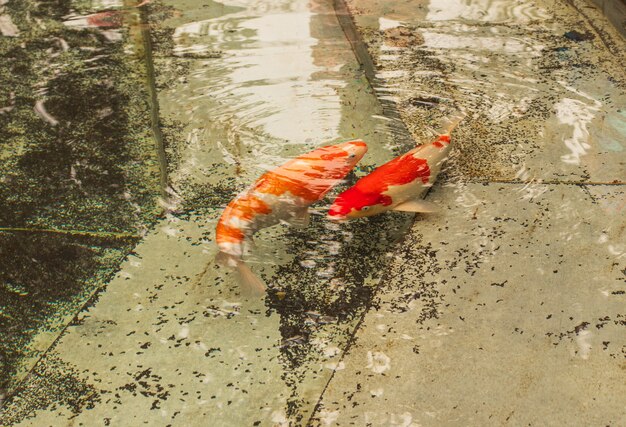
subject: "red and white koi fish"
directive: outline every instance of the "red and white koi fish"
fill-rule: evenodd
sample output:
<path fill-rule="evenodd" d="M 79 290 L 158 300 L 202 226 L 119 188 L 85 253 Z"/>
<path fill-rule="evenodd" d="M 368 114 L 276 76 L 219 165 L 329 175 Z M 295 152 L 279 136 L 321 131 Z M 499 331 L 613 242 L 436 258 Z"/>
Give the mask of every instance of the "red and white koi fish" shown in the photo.
<path fill-rule="evenodd" d="M 451 125 L 448 131 L 440 136 L 433 142 L 419 146 L 379 167 L 369 174 L 358 180 L 355 185 L 342 193 L 335 199 L 328 213 L 330 219 L 358 218 L 375 215 L 390 210 L 413 212 L 435 212 L 439 208 L 434 204 L 421 199 L 422 194 L 433 184 L 450 150 L 450 134 L 461 119 Z"/>
<path fill-rule="evenodd" d="M 348 174 L 368 150 L 364 141 L 356 140 L 335 145 L 322 147 L 295 158 L 275 169 L 264 174 L 250 187 L 229 203 L 218 222 L 216 230 L 216 241 L 220 251 L 216 258 L 216 262 L 236 268 L 240 275 L 243 286 L 257 294 L 263 293 L 266 287 L 242 260 L 246 247 L 256 231 L 283 221 L 296 225 L 307 226 L 309 219 L 308 206 L 319 200 Z"/>

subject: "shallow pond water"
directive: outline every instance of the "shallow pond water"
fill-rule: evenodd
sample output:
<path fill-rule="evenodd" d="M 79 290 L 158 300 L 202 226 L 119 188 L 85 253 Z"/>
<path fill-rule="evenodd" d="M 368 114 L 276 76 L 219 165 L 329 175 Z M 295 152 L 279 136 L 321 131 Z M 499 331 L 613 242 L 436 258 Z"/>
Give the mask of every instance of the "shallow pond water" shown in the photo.
<path fill-rule="evenodd" d="M 15 90 L 0 96 L 0 118 L 8 143 L 3 147 L 2 192 L 10 201 L 0 233 L 3 259 L 23 266 L 2 272 L 2 315 L 11 320 L 0 333 L 20 339 L 4 347 L 2 425 L 207 425 L 207 419 L 221 425 L 442 425 L 503 423 L 617 425 L 623 422 L 624 316 L 624 147 L 626 139 L 626 78 L 622 67 L 624 41 L 579 2 L 427 1 L 183 1 L 154 2 L 137 7 L 129 2 L 67 2 L 55 9 L 25 1 L 0 4 L 2 49 Z M 265 171 L 315 147 L 358 138 L 368 142 L 369 151 L 343 185 L 311 208 L 313 222 L 303 230 L 280 225 L 259 231 L 246 261 L 269 287 L 261 299 L 243 295 L 235 274 L 215 264 L 215 224 L 226 204 Z M 461 112 L 466 116 L 453 135 L 454 153 L 427 198 L 443 207 L 435 216 L 392 213 L 346 223 L 332 223 L 324 216 L 333 196 L 382 163 L 433 137 L 447 119 Z M 14 76 L 21 69 L 32 71 L 22 84 Z M 27 275 L 28 257 L 39 267 Z M 30 146 L 23 135 L 36 135 Z"/>

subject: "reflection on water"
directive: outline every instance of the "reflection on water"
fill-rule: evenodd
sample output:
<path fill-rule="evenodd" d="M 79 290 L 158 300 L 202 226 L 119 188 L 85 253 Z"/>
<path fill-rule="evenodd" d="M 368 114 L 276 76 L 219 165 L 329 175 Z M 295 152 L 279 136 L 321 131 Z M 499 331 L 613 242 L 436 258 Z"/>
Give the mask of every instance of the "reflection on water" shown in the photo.
<path fill-rule="evenodd" d="M 564 140 L 564 143 L 571 153 L 560 157 L 564 163 L 580 164 L 580 158 L 585 155 L 592 146 L 588 143 L 590 134 L 589 135 L 588 127 L 602 106 L 602 103 L 589 95 L 567 86 L 565 82 L 561 82 L 565 87 L 572 92 L 587 100 L 586 102 L 576 99 L 564 98 L 554 105 L 559 122 L 572 127 L 572 134 L 570 138 Z"/>
<path fill-rule="evenodd" d="M 335 130 L 339 124 L 339 117 L 334 112 L 339 101 L 335 88 L 341 86 L 341 81 L 334 82 L 328 79 L 311 78 L 316 74 L 333 70 L 327 64 L 317 65 L 312 54 L 317 40 L 309 35 L 309 22 L 313 15 L 306 7 L 306 1 L 290 3 L 291 13 L 283 13 L 283 8 L 279 6 L 275 12 L 258 17 L 254 8 L 199 23 L 195 22 L 178 27 L 173 38 L 179 42 L 178 52 L 191 47 L 197 49 L 204 44 L 210 45 L 211 49 L 228 52 L 209 66 L 229 71 L 224 75 L 213 75 L 202 72 L 201 76 L 204 93 L 198 95 L 215 97 L 221 101 L 211 113 L 218 117 L 236 117 L 237 126 L 254 128 L 259 127 L 272 137 L 303 144 L 313 136 L 319 141 L 335 140 Z"/>
<path fill-rule="evenodd" d="M 552 12 L 549 5 L 538 2 L 460 1 L 452 8 L 449 3 L 432 0 L 412 9 L 406 2 L 400 2 L 392 8 L 382 8 L 376 24 L 367 13 L 356 17 L 358 24 L 384 32 L 382 40 L 366 32 L 370 45 L 379 45 L 377 57 L 380 62 L 379 76 L 387 82 L 383 96 L 400 103 L 414 135 L 421 136 L 424 122 L 431 114 L 433 107 L 446 108 L 453 106 L 467 113 L 471 134 L 478 136 L 479 143 L 464 146 L 458 163 L 465 175 L 485 179 L 492 177 L 511 179 L 524 173 L 532 179 L 550 180 L 565 176 L 579 180 L 592 175 L 594 181 L 612 181 L 616 175 L 623 180 L 624 174 L 612 160 L 611 151 L 618 150 L 621 144 L 612 142 L 621 125 L 620 106 L 624 104 L 624 92 L 615 89 L 623 73 L 611 65 L 598 70 L 596 54 L 589 37 L 571 38 L 563 21 L 568 16 L 566 11 Z M 503 133 L 499 124 L 505 122 L 513 126 L 513 135 L 523 135 L 525 143 L 515 144 L 512 137 Z M 354 7 L 367 10 L 369 2 Z M 480 153 L 488 154 L 485 160 L 477 160 Z M 608 59 L 602 59 L 604 65 L 612 62 Z"/>
<path fill-rule="evenodd" d="M 197 103 L 203 104 L 203 110 L 189 110 L 186 121 L 192 124 L 207 116 L 222 121 L 210 126 L 220 146 L 219 155 L 226 158 L 241 185 L 247 185 L 266 169 L 282 164 L 290 157 L 321 144 L 358 137 L 366 141 L 371 149 L 358 167 L 360 175 L 375 164 L 392 157 L 388 147 L 398 147 L 398 142 L 389 138 L 389 121 L 379 115 L 379 107 L 357 65 L 329 4 L 324 2 L 309 7 L 307 2 L 294 1 L 287 4 L 267 5 L 261 17 L 255 4 L 198 22 L 182 23 L 174 32 L 178 52 L 191 46 L 199 51 L 204 44 L 222 52 L 221 57 L 191 69 L 188 84 Z M 340 227 L 324 220 L 325 208 L 320 206 L 313 209 L 313 222 L 306 230 L 265 230 L 259 233 L 255 248 L 248 257 L 251 266 L 262 274 L 268 286 L 268 312 L 279 318 L 281 367 L 276 366 L 289 390 L 285 416 L 299 420 L 311 410 L 312 401 L 305 393 L 306 389 L 326 377 L 330 371 L 318 373 L 318 364 L 325 359 L 318 356 L 345 344 L 345 333 L 367 308 L 387 252 L 406 227 L 408 218 L 402 215 L 386 220 L 373 220 L 376 233 L 356 223 Z M 216 178 L 214 169 L 205 177 L 212 184 Z M 186 167 L 202 163 L 191 159 Z M 185 188 L 184 178 L 175 185 Z M 220 130 L 221 123 L 228 123 L 228 128 Z M 209 240 L 206 244 L 209 251 L 214 251 Z M 232 198 L 237 188 L 230 191 Z"/>
<path fill-rule="evenodd" d="M 506 0 L 431 0 L 428 9 L 428 13 L 425 18 L 429 21 L 447 21 L 458 20 L 492 22 L 500 22 L 513 21 L 517 23 L 531 20 L 546 19 L 551 18 L 546 9 L 530 1 L 517 1 L 513 2 Z"/>

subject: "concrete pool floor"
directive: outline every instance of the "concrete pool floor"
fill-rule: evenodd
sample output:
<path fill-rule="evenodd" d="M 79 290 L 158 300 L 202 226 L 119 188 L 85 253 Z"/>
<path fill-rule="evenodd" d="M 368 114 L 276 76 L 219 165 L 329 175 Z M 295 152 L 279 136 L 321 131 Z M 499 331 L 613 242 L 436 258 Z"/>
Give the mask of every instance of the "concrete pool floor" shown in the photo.
<path fill-rule="evenodd" d="M 306 2 L 285 2 L 269 8 L 240 2 L 200 9 L 192 2 L 175 4 L 179 13 L 162 25 L 175 29 L 175 52 L 156 59 L 157 73 L 171 72 L 172 62 L 186 70 L 180 80 L 159 92 L 162 116 L 185 123 L 186 134 L 173 178 L 185 215 L 170 212 L 130 254 L 115 278 L 89 307 L 82 311 L 5 404 L 0 421 L 4 425 L 401 425 L 626 425 L 626 300 L 625 191 L 626 77 L 621 67 L 625 44 L 593 10 L 563 2 L 520 2 L 508 9 L 503 2 L 456 3 L 455 14 L 441 2 L 362 2 L 349 3 L 357 31 L 377 67 L 374 85 L 379 97 L 394 104 L 414 139 L 422 142 L 441 117 L 459 108 L 469 114 L 453 137 L 458 146 L 448 167 L 427 198 L 443 207 L 439 214 L 412 218 L 401 213 L 343 225 L 328 224 L 317 214 L 310 230 L 263 232 L 251 264 L 282 294 L 270 293 L 266 301 L 240 298 L 233 277 L 214 267 L 199 281 L 198 276 L 213 256 L 212 231 L 221 207 L 236 190 L 259 174 L 258 158 L 269 163 L 278 143 L 283 157 L 303 148 L 288 143 L 322 133 L 316 142 L 357 136 L 374 141 L 368 167 L 407 147 L 388 137 L 389 130 L 345 39 L 329 3 L 317 4 L 312 12 Z M 272 67 L 298 52 L 311 64 L 288 70 Z M 296 30 L 275 34 L 276 23 L 292 21 Z M 283 103 L 297 113 L 281 114 Z M 252 114 L 259 105 L 272 113 Z M 301 121 L 295 130 L 286 129 L 291 121 Z M 228 125 L 205 121 L 215 116 Z M 316 98 L 314 110 L 304 99 Z M 214 93 L 221 81 L 225 91 Z"/>
<path fill-rule="evenodd" d="M 444 206 L 442 215 L 419 218 L 395 253 L 376 300 L 377 309 L 367 312 L 347 352 L 324 392 L 314 420 L 321 425 L 619 425 L 626 423 L 626 367 L 624 237 L 625 178 L 624 159 L 624 73 L 609 65 L 592 74 L 555 67 L 544 74 L 530 50 L 539 45 L 542 51 L 572 51 L 558 38 L 544 38 L 539 33 L 547 27 L 565 39 L 576 22 L 579 33 L 593 33 L 599 44 L 573 47 L 578 58 L 616 64 L 624 60 L 623 40 L 601 23 L 599 13 L 582 2 L 574 2 L 569 10 L 552 3 L 518 3 L 526 11 L 524 33 L 533 35 L 520 38 L 510 11 L 473 1 L 450 11 L 444 2 L 431 2 L 428 10 L 411 9 L 415 4 L 353 1 L 347 5 L 380 71 L 388 87 L 396 88 L 394 95 L 408 123 L 425 112 L 413 106 L 427 103 L 433 82 L 421 80 L 416 75 L 438 75 L 434 84 L 448 86 L 445 95 L 473 107 L 484 102 L 493 116 L 487 137 L 518 145 L 504 155 L 509 161 L 495 169 L 471 169 L 473 158 L 462 153 L 475 140 L 471 122 L 461 130 L 459 155 L 453 161 L 461 180 L 432 191 L 428 198 Z M 531 105 L 541 98 L 541 87 L 565 83 L 573 106 L 595 101 L 596 112 L 582 133 L 586 145 L 575 147 L 576 129 L 585 118 L 574 109 L 562 110 L 563 100 L 553 103 L 545 123 L 527 116 L 532 106 L 498 124 L 499 107 L 516 109 L 530 93 Z M 520 79 L 516 82 L 502 82 L 497 94 L 506 104 L 474 99 L 464 88 L 476 72 L 487 74 L 504 69 L 489 65 L 505 60 L 506 44 L 514 39 L 524 44 L 507 71 Z M 564 146 L 553 145 L 556 140 L 544 131 L 554 119 L 572 126 Z M 440 64 L 427 70 L 409 66 L 430 54 Z M 500 34 L 503 43 L 483 49 L 493 33 Z M 477 26 L 457 24 L 460 16 L 481 20 Z M 531 76 L 527 69 L 535 69 L 532 88 L 516 84 Z M 604 73 L 611 82 L 614 75 L 620 83 L 603 86 Z M 617 126 L 607 125 L 606 118 L 620 116 Z M 536 129 L 535 135 L 515 132 L 519 129 Z M 487 148 L 482 155 L 492 157 Z M 572 11 L 585 11 L 576 17 Z"/>

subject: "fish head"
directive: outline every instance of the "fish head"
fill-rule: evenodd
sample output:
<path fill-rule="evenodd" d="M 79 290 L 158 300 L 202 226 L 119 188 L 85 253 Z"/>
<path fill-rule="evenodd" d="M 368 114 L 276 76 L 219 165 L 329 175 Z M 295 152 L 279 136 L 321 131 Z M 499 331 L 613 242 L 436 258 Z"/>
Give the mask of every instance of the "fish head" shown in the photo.
<path fill-rule="evenodd" d="M 360 140 L 354 140 L 327 147 L 326 147 L 330 152 L 336 152 L 340 155 L 337 157 L 343 159 L 347 164 L 350 169 L 354 167 L 362 158 L 368 150 L 366 143 Z"/>
<path fill-rule="evenodd" d="M 323 180 L 342 179 L 348 174 L 361 159 L 367 151 L 367 144 L 359 139 L 338 144 L 321 147 L 309 153 L 298 157 L 294 162 L 289 165 L 288 169 L 296 172 L 303 173 L 310 179 L 318 178 Z"/>
<path fill-rule="evenodd" d="M 387 196 L 379 193 L 365 191 L 357 186 L 353 186 L 339 195 L 332 204 L 328 214 L 329 219 L 334 220 L 339 220 L 352 219 L 370 216 L 386 211 L 391 203 L 391 199 Z"/>

